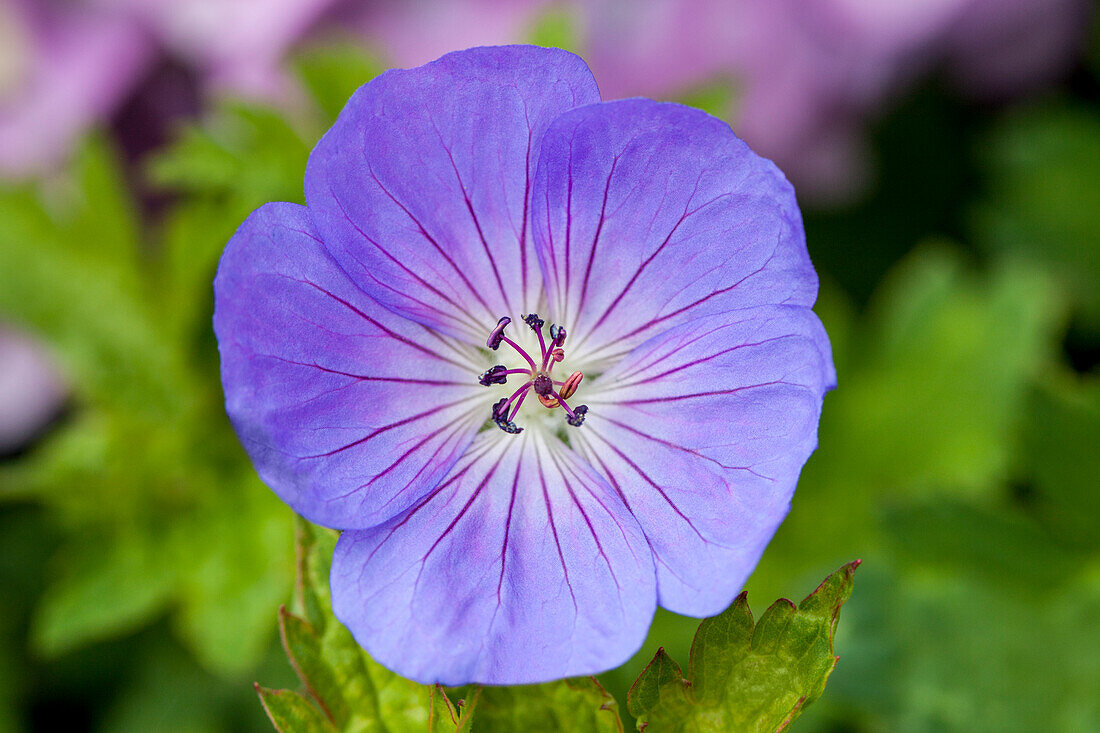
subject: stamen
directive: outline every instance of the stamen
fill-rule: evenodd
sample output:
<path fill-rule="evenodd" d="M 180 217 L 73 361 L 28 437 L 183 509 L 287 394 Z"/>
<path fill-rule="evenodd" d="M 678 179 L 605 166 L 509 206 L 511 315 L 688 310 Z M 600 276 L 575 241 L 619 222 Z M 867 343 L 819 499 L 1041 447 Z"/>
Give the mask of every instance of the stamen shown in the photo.
<path fill-rule="evenodd" d="M 509 325 L 511 321 L 510 317 L 504 316 L 498 320 L 498 323 L 491 332 L 486 342 L 486 346 L 494 351 L 498 349 L 502 340 L 504 339 L 504 329 Z"/>
<path fill-rule="evenodd" d="M 575 409 L 573 417 L 567 419 L 568 424 L 575 427 L 580 427 L 583 423 L 588 410 L 588 406 L 582 404 Z"/>
<path fill-rule="evenodd" d="M 541 335 L 541 329 L 546 322 L 537 315 L 538 314 L 532 313 L 523 316 L 524 322 L 533 330 Z"/>
<path fill-rule="evenodd" d="M 583 379 L 583 374 L 579 371 L 575 371 L 569 376 L 561 386 L 560 393 L 560 397 L 567 399 L 575 393 Z"/>
<path fill-rule="evenodd" d="M 529 384 L 521 388 L 509 398 L 503 398 L 493 405 L 491 413 L 493 422 L 503 431 L 512 434 L 517 434 L 522 432 L 523 428 L 517 426 L 507 415 L 507 410 L 508 406 L 518 395 L 526 393 Z"/>
<path fill-rule="evenodd" d="M 566 339 L 566 328 L 551 323 L 549 331 L 551 339 L 549 346 L 541 331 L 546 322 L 535 313 L 523 315 L 523 320 L 536 334 L 539 340 L 542 360 L 541 368 L 536 366 L 535 362 L 525 350 L 505 335 L 505 328 L 512 322 L 508 316 L 500 318 L 488 337 L 486 345 L 496 351 L 502 343 L 507 343 L 528 362 L 530 369 L 508 369 L 503 365 L 494 365 L 479 376 L 479 383 L 485 386 L 505 384 L 509 375 L 524 374 L 530 378 L 508 398 L 503 398 L 493 405 L 491 415 L 493 422 L 505 432 L 516 434 L 524 429 L 515 425 L 514 420 L 529 391 L 535 393 L 543 406 L 552 409 L 561 406 L 567 415 L 567 422 L 574 427 L 582 425 L 589 408 L 585 405 L 579 405 L 575 410 L 570 408 L 565 400 L 575 394 L 583 378 L 583 373 L 576 371 L 563 381 L 556 381 L 550 376 L 555 365 L 564 359 L 565 353 L 562 347 Z"/>
<path fill-rule="evenodd" d="M 483 386 L 490 386 L 496 384 L 505 384 L 507 379 L 506 375 L 508 371 L 504 365 L 495 365 L 481 374 L 479 378 L 479 383 Z"/>
<path fill-rule="evenodd" d="M 581 405 L 574 409 L 570 408 L 560 393 L 551 392 L 551 394 L 565 411 L 568 415 L 567 422 L 574 427 L 580 427 L 583 423 L 588 410 L 587 405 Z"/>

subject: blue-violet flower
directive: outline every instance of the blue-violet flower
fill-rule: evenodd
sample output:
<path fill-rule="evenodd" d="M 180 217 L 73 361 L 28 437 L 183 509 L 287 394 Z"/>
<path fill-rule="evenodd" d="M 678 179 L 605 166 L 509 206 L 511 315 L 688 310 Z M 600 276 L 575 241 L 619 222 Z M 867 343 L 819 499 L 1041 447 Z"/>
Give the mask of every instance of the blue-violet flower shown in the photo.
<path fill-rule="evenodd" d="M 714 615 L 731 603 L 786 513 L 802 466 L 814 447 L 823 394 L 835 384 L 829 342 L 812 308 L 818 290 L 792 188 L 773 164 L 755 155 L 723 122 L 695 109 L 643 99 L 603 102 L 585 62 L 563 50 L 515 46 L 469 49 L 414 69 L 388 71 L 358 90 L 309 158 L 305 176 L 306 206 L 271 202 L 246 219 L 224 250 L 215 283 L 217 331 L 228 414 L 263 480 L 299 514 L 341 531 L 330 574 L 334 612 L 375 660 L 419 682 L 519 684 L 598 672 L 619 665 L 641 646 L 656 606 L 692 616 Z"/>

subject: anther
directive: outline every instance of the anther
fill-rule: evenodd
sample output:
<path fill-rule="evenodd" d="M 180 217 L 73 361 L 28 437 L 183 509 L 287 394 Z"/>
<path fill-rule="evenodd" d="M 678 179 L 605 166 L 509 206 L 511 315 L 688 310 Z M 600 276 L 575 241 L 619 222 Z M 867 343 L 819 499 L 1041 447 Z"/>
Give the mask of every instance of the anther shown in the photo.
<path fill-rule="evenodd" d="M 505 384 L 507 380 L 507 368 L 502 365 L 495 365 L 481 374 L 479 378 L 479 383 L 483 386 L 489 386 L 497 384 Z"/>
<path fill-rule="evenodd" d="M 573 416 L 567 418 L 568 424 L 575 427 L 580 427 L 583 423 L 588 410 L 587 405 L 580 405 L 572 409 Z"/>
<path fill-rule="evenodd" d="M 498 349 L 504 337 L 504 329 L 509 325 L 511 321 L 510 317 L 505 316 L 499 319 L 498 323 L 491 332 L 486 342 L 486 346 L 494 351 Z"/>
<path fill-rule="evenodd" d="M 508 420 L 507 410 L 507 406 L 510 401 L 510 398 L 503 398 L 492 406 L 492 420 L 500 429 L 507 433 L 516 434 L 522 432 L 523 428 L 517 426 L 514 421 Z"/>
<path fill-rule="evenodd" d="M 562 347 L 566 339 L 567 333 L 565 328 L 556 324 L 551 324 L 549 331 L 554 347 Z"/>
<path fill-rule="evenodd" d="M 544 320 L 540 318 L 537 314 L 533 313 L 523 316 L 524 322 L 533 330 L 537 332 L 541 330 L 545 322 Z"/>
<path fill-rule="evenodd" d="M 565 351 L 561 348 L 554 348 L 550 353 L 550 357 L 551 361 L 557 363 L 562 361 L 565 356 Z"/>
<path fill-rule="evenodd" d="M 583 374 L 579 371 L 575 371 L 567 378 L 558 393 L 562 399 L 567 399 L 573 395 L 577 390 L 583 378 Z"/>

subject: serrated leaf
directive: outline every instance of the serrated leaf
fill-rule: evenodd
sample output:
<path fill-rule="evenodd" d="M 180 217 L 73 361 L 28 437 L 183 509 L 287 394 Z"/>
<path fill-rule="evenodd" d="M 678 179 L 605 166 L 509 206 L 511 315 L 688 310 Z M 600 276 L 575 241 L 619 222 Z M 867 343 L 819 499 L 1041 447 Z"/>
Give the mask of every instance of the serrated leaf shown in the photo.
<path fill-rule="evenodd" d="M 832 645 L 841 607 L 851 594 L 857 561 L 843 566 L 797 606 L 783 598 L 771 606 L 754 625 L 744 592 L 723 614 L 703 621 L 692 646 L 688 674 L 684 678 L 680 667 L 661 650 L 639 677 L 628 694 L 628 709 L 638 720 L 639 730 L 655 733 L 667 731 L 772 731 L 785 730 L 804 708 L 819 698 L 836 663 Z"/>
<path fill-rule="evenodd" d="M 268 689 L 256 684 L 255 688 L 265 710 L 276 729 L 281 733 L 323 733 L 337 730 L 309 701 L 294 691 Z"/>
<path fill-rule="evenodd" d="M 285 607 L 281 607 L 279 617 L 281 638 L 293 667 L 310 694 L 321 708 L 328 719 L 338 727 L 344 726 L 348 721 L 350 714 L 334 671 L 324 659 L 321 638 L 317 631 L 304 620 L 288 612 Z"/>

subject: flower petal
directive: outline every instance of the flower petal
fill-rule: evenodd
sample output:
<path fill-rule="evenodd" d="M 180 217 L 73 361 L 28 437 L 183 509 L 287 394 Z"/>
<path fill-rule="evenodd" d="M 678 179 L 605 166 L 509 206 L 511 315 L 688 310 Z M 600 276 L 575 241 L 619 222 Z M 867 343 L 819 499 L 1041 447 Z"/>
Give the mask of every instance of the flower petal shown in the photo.
<path fill-rule="evenodd" d="M 339 528 L 367 527 L 395 516 L 433 488 L 463 452 L 485 417 L 485 398 L 476 382 L 477 368 L 457 346 L 420 325 L 390 313 L 361 292 L 324 250 L 305 207 L 282 203 L 263 205 L 246 220 L 225 248 L 215 281 L 215 327 L 222 359 L 222 377 L 228 414 L 263 480 L 296 511 L 316 523 Z"/>
<path fill-rule="evenodd" d="M 351 277 L 383 305 L 418 321 L 475 342 L 483 339 L 500 316 L 515 316 L 535 308 L 541 293 L 538 269 L 526 234 L 530 183 L 540 138 L 551 121 L 563 111 L 600 99 L 595 83 L 583 60 L 565 51 L 526 46 L 481 47 L 451 54 L 412 70 L 390 70 L 359 89 L 310 157 L 305 182 L 307 201 L 329 250 Z"/>
<path fill-rule="evenodd" d="M 655 608 L 655 581 L 652 556 L 639 527 L 612 489 L 583 461 L 553 437 L 530 430 L 516 437 L 485 432 L 433 493 L 401 517 L 373 529 L 343 533 L 336 548 L 331 578 L 334 612 L 375 659 L 400 674 L 423 683 L 524 684 L 599 672 L 624 663 L 642 644 Z"/>
<path fill-rule="evenodd" d="M 757 156 L 721 121 L 695 109 L 641 98 L 591 105 L 565 113 L 553 123 L 543 140 L 533 186 L 532 234 L 546 283 L 550 315 L 570 329 L 573 359 L 609 363 L 649 337 L 694 317 L 755 305 L 774 304 L 813 305 L 817 291 L 817 279 L 806 250 L 804 234 L 792 187 L 772 163 Z"/>
<path fill-rule="evenodd" d="M 676 612 L 701 617 L 721 612 L 740 590 L 787 511 L 801 467 L 816 446 L 816 431 L 824 392 L 834 383 L 828 340 L 817 318 L 807 307 L 768 306 L 697 318 L 647 341 L 592 384 L 585 400 L 590 407 L 584 427 L 573 434 L 572 443 L 617 489 L 642 526 L 655 555 L 660 606 Z"/>

